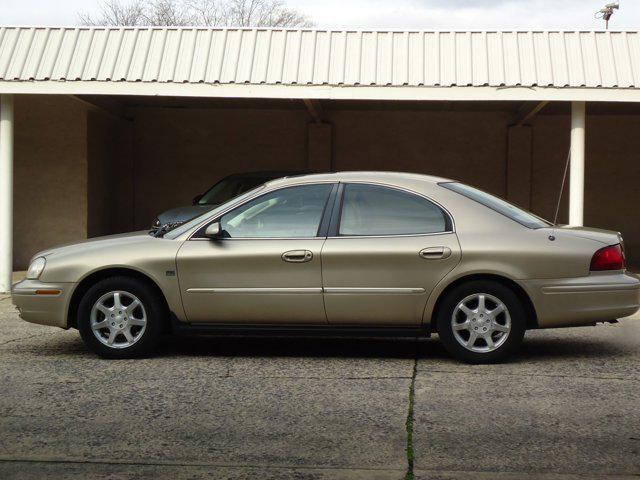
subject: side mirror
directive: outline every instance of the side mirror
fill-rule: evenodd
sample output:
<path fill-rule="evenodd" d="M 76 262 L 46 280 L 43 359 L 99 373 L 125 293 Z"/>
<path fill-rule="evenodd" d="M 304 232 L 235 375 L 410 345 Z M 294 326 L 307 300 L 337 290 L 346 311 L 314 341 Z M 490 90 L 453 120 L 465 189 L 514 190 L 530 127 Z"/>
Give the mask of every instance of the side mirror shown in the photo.
<path fill-rule="evenodd" d="M 204 194 L 198 194 L 193 198 L 192 203 L 193 205 L 197 205 L 200 200 L 202 199 L 203 195 Z"/>
<path fill-rule="evenodd" d="M 222 232 L 221 227 L 219 222 L 214 222 L 207 227 L 205 231 L 205 235 L 207 238 L 214 239 L 221 238 L 222 236 Z"/>

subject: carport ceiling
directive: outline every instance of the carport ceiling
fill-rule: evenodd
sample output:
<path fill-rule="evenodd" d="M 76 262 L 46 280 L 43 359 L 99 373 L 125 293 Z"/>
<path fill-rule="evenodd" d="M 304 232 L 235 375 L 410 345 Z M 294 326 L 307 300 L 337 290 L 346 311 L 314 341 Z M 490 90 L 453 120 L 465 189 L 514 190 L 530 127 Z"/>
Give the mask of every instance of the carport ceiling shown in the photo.
<path fill-rule="evenodd" d="M 118 116 L 128 116 L 127 110 L 137 108 L 207 109 L 245 109 L 306 110 L 306 105 L 298 99 L 209 98 L 197 97 L 171 97 L 85 95 L 77 97 L 84 101 Z M 367 111 L 440 111 L 463 112 L 503 111 L 515 114 L 522 110 L 526 111 L 535 108 L 537 102 L 495 101 L 386 101 L 354 100 L 324 100 L 320 102 L 325 111 L 363 110 Z M 633 103 L 605 102 L 589 102 L 588 113 L 592 115 L 640 115 L 640 105 Z M 537 115 L 570 115 L 570 102 L 551 102 L 543 107 Z"/>

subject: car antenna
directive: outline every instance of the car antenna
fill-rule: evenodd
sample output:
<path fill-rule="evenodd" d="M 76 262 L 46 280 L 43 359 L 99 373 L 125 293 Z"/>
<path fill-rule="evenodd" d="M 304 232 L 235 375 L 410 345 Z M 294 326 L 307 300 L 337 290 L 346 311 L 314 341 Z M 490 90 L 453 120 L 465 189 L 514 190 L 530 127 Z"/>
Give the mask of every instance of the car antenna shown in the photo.
<path fill-rule="evenodd" d="M 557 226 L 557 221 L 559 213 L 560 206 L 563 194 L 567 174 L 571 156 L 571 148 L 569 148 L 564 170 L 560 191 L 556 207 L 553 223 L 554 227 Z"/>

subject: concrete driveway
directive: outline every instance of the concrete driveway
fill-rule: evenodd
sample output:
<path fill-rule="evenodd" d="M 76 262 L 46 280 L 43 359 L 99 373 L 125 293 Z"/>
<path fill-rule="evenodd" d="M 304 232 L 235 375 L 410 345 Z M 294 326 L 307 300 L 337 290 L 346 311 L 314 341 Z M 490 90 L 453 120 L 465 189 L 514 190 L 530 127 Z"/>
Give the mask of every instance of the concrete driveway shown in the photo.
<path fill-rule="evenodd" d="M 0 297 L 0 478 L 147 478 L 374 479 L 529 478 L 638 477 L 640 464 L 640 317 L 616 325 L 528 333 L 522 355 L 507 364 L 494 366 L 466 366 L 450 360 L 437 340 L 232 339 L 186 338 L 167 341 L 156 358 L 134 361 L 103 361 L 86 352 L 76 332 L 32 325 L 19 320 L 8 297 Z"/>

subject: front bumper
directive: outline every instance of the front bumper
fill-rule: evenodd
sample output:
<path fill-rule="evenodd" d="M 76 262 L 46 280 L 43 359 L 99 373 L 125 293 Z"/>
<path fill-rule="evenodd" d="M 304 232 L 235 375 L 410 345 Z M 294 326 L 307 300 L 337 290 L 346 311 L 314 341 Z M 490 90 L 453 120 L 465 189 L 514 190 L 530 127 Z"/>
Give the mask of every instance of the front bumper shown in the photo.
<path fill-rule="evenodd" d="M 12 302 L 17 308 L 22 319 L 28 322 L 64 328 L 68 328 L 67 321 L 67 313 L 69 303 L 75 284 L 71 283 L 44 283 L 37 280 L 30 280 L 26 279 L 12 286 Z"/>
<path fill-rule="evenodd" d="M 602 273 L 578 278 L 531 280 L 522 282 L 523 287 L 529 295 L 534 305 L 538 319 L 538 323 L 541 328 L 548 328 L 587 325 L 616 319 L 632 315 L 640 309 L 640 279 L 636 275 L 628 273 Z"/>

